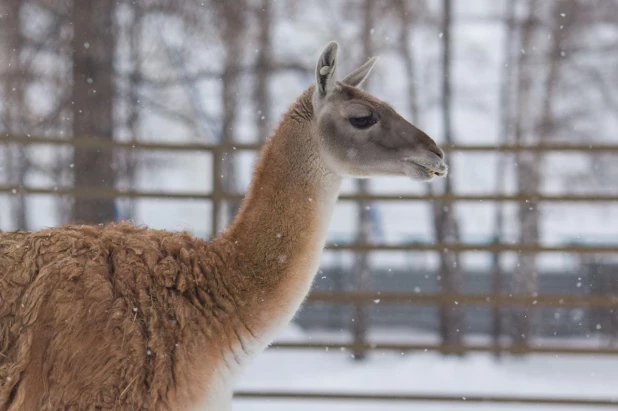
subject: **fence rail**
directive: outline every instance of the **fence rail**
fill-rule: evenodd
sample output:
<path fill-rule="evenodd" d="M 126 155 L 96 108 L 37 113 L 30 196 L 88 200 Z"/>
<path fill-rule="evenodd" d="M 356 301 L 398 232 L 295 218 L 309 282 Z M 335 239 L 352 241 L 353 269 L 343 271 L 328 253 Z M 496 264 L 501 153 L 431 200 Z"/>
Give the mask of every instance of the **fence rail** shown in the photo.
<path fill-rule="evenodd" d="M 598 194 L 564 195 L 549 195 L 539 194 L 525 195 L 521 194 L 505 195 L 478 194 L 369 194 L 343 194 L 339 196 L 339 201 L 392 201 L 396 202 L 403 201 L 437 201 L 460 202 L 594 202 L 618 202 L 618 195 Z M 175 199 L 214 200 L 213 193 L 189 192 L 141 191 L 110 188 L 41 187 L 30 187 L 15 185 L 0 185 L 0 193 L 15 194 L 30 194 L 68 196 L 97 199 L 124 198 L 150 198 Z M 221 193 L 217 198 L 223 200 L 240 200 L 245 196 L 241 194 L 233 194 Z"/>
<path fill-rule="evenodd" d="M 553 397 L 535 397 L 483 395 L 443 395 L 421 394 L 410 394 L 394 393 L 390 394 L 370 393 L 344 393 L 322 392 L 296 391 L 276 392 L 243 390 L 234 394 L 236 398 L 244 399 L 249 398 L 254 399 L 258 398 L 263 399 L 313 400 L 348 401 L 363 401 L 396 402 L 409 401 L 422 402 L 444 402 L 464 404 L 469 403 L 514 404 L 541 405 L 584 406 L 618 407 L 618 399 L 594 399 Z"/>
<path fill-rule="evenodd" d="M 450 303 L 501 306 L 502 307 L 514 305 L 525 306 L 582 306 L 602 308 L 618 308 L 618 295 L 539 295 L 535 296 L 523 295 L 469 294 L 425 293 L 361 292 L 312 292 L 307 296 L 307 301 L 352 304 L 364 303 L 371 304 L 377 301 L 381 304 L 441 304 Z"/>
<path fill-rule="evenodd" d="M 571 306 L 610 309 L 618 309 L 618 295 L 540 295 L 470 294 L 388 293 L 313 292 L 308 296 L 307 301 L 346 304 L 373 304 L 377 299 L 383 304 L 429 304 L 434 305 L 459 304 L 488 305 L 497 310 L 507 306 L 551 306 L 558 307 Z M 241 399 L 318 400 L 439 402 L 511 404 L 618 407 L 618 398 L 606 399 L 479 395 L 449 395 L 386 393 L 359 393 L 288 391 L 283 392 L 241 390 L 234 397 Z M 280 342 L 271 345 L 272 349 L 317 350 L 340 349 L 360 352 L 375 350 L 406 352 L 432 351 L 448 354 L 460 354 L 469 352 L 525 354 L 580 355 L 618 355 L 618 347 L 610 346 L 509 345 L 495 341 L 491 344 L 481 345 L 459 344 L 371 343 L 361 341 L 349 342 Z M 130 150 L 203 153 L 212 155 L 212 176 L 218 176 L 221 168 L 221 154 L 240 151 L 255 151 L 260 149 L 261 144 L 207 144 L 191 142 L 178 143 L 135 141 L 114 141 L 89 137 L 76 139 L 55 137 L 0 135 L 0 144 L 38 145 L 103 150 Z M 210 201 L 213 205 L 211 218 L 213 233 L 217 232 L 222 201 L 241 200 L 242 194 L 224 192 L 219 179 L 213 178 L 211 192 L 178 192 L 127 190 L 113 188 L 27 187 L 12 185 L 0 185 L 0 194 L 12 194 L 66 196 L 96 199 L 125 198 L 145 198 Z M 469 243 L 445 244 L 412 243 L 408 244 L 327 244 L 328 250 L 363 252 L 381 251 L 452 252 L 529 253 L 618 254 L 618 245 L 594 245 L 572 244 L 555 245 L 494 243 L 488 244 L 473 244 Z M 381 201 L 386 202 L 419 201 L 474 202 L 599 203 L 618 202 L 618 194 L 597 193 L 567 194 L 423 194 L 368 194 L 354 193 L 340 195 L 340 201 Z M 601 143 L 582 144 L 554 143 L 537 145 L 447 145 L 442 147 L 447 152 L 512 153 L 526 152 L 545 153 L 558 152 L 565 153 L 618 154 L 618 145 Z"/>
<path fill-rule="evenodd" d="M 439 352 L 445 354 L 483 353 L 502 354 L 539 354 L 562 355 L 618 355 L 618 347 L 590 346 L 575 346 L 545 345 L 541 346 L 496 344 L 481 345 L 461 344 L 432 344 L 398 343 L 335 342 L 288 342 L 282 341 L 271 344 L 271 348 L 276 349 L 311 350 L 348 350 L 352 352 L 367 351 L 424 352 Z"/>
<path fill-rule="evenodd" d="M 21 135 L 0 135 L 0 143 L 10 143 L 22 145 L 57 145 L 95 149 L 127 149 L 150 150 L 179 151 L 198 151 L 207 152 L 236 150 L 255 151 L 261 149 L 261 143 L 233 143 L 207 144 L 191 142 L 175 143 L 163 142 L 129 141 L 109 140 L 90 137 L 82 137 L 78 139 L 71 139 L 54 136 L 46 137 Z M 499 152 L 503 153 L 527 151 L 532 152 L 574 152 L 597 153 L 618 153 L 618 145 L 603 143 L 584 144 L 578 143 L 553 143 L 551 144 L 536 144 L 532 145 L 520 144 L 497 145 L 491 144 L 477 144 L 473 145 L 455 144 L 440 146 L 444 151 L 451 152 L 457 151 L 462 152 Z"/>

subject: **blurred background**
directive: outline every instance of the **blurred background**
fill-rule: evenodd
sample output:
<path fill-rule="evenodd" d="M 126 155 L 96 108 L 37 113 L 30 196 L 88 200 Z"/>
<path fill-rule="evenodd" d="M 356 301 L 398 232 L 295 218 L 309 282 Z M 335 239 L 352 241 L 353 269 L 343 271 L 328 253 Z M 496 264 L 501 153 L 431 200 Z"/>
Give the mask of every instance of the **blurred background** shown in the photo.
<path fill-rule="evenodd" d="M 314 68 L 321 49 L 331 40 L 338 40 L 340 77 L 376 54 L 381 57 L 366 87 L 444 146 L 451 169 L 448 178 L 427 185 L 400 178 L 346 182 L 329 231 L 328 248 L 306 304 L 282 337 L 241 376 L 235 410 L 409 410 L 453 410 L 596 409 L 618 400 L 618 144 L 618 0 L 211 0 L 0 0 L 0 230 L 32 230 L 69 223 L 100 223 L 126 219 L 155 228 L 185 230 L 209 239 L 230 221 L 248 185 L 257 150 L 290 104 L 314 81 Z"/>

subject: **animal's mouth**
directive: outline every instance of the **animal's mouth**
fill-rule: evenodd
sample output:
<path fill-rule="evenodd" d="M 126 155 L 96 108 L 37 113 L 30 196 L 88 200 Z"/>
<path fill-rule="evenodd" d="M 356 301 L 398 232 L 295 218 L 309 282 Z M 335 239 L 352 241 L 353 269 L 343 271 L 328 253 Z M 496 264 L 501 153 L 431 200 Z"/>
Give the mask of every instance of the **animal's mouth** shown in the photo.
<path fill-rule="evenodd" d="M 430 178 L 437 177 L 443 177 L 447 174 L 448 170 L 448 166 L 443 162 L 437 164 L 427 165 L 421 164 L 414 160 L 407 158 L 405 162 L 414 166 L 418 170 L 417 173 L 420 172 Z"/>
<path fill-rule="evenodd" d="M 419 166 L 421 167 L 430 174 L 440 177 L 442 177 L 446 175 L 446 170 L 440 171 L 441 170 L 436 170 L 432 168 L 420 165 Z"/>

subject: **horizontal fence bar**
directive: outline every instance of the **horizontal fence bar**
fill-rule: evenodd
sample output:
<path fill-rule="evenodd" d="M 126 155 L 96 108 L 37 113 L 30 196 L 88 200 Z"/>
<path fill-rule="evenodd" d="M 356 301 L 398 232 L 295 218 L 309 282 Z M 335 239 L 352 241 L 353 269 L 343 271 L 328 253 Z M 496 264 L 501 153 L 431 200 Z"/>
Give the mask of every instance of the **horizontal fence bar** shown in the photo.
<path fill-rule="evenodd" d="M 0 193 L 13 194 L 42 195 L 70 196 L 78 198 L 97 199 L 130 198 L 154 198 L 161 199 L 210 200 L 214 197 L 210 194 L 194 193 L 179 193 L 156 191 L 147 191 L 127 190 L 103 187 L 96 188 L 58 187 L 51 188 L 33 187 L 28 187 L 9 185 L 0 185 Z"/>
<path fill-rule="evenodd" d="M 457 252 L 507 252 L 540 253 L 550 252 L 581 253 L 618 253 L 618 246 L 582 246 L 578 245 L 542 246 L 531 244 L 419 244 L 329 244 L 325 247 L 329 250 L 342 251 L 429 251 L 444 252 L 448 251 Z M 0 193 L 42 195 L 73 196 L 83 198 L 99 199 L 106 198 L 154 198 L 208 200 L 212 200 L 214 196 L 210 194 L 150 192 L 127 190 L 121 190 L 113 188 L 100 188 L 96 189 L 88 188 L 61 187 L 55 188 L 41 188 L 10 186 L 0 186 Z"/>
<path fill-rule="evenodd" d="M 600 194 L 568 195 L 486 195 L 464 194 L 432 195 L 366 194 L 344 194 L 339 196 L 339 201 L 425 201 L 496 202 L 618 202 L 618 195 Z M 83 198 L 99 199 L 122 198 L 153 198 L 210 200 L 214 197 L 212 193 L 151 191 L 131 190 L 108 188 L 43 187 L 28 187 L 16 185 L 0 185 L 0 193 L 15 194 L 68 195 Z M 244 194 L 227 194 L 221 193 L 216 197 L 221 200 L 240 200 L 244 199 Z"/>
<path fill-rule="evenodd" d="M 555 346 L 499 345 L 437 344 L 407 343 L 396 343 L 336 342 L 287 342 L 281 341 L 270 344 L 270 349 L 287 349 L 298 350 L 302 349 L 317 350 L 346 350 L 351 352 L 378 351 L 411 352 L 418 351 L 427 352 L 431 351 L 446 354 L 464 354 L 469 352 L 486 353 L 498 353 L 519 354 L 572 355 L 618 355 L 618 347 Z"/>
<path fill-rule="evenodd" d="M 25 145 L 62 145 L 81 148 L 98 149 L 129 149 L 183 151 L 248 150 L 258 150 L 263 146 L 259 143 L 236 143 L 208 144 L 188 142 L 184 143 L 109 140 L 89 137 L 75 138 L 48 137 L 32 136 L 0 135 L 0 143 L 9 143 Z M 585 152 L 618 153 L 618 145 L 602 143 L 587 144 L 575 143 L 554 143 L 552 144 L 520 145 L 504 145 L 482 144 L 471 145 L 461 144 L 445 145 L 441 146 L 445 151 L 454 152 L 519 152 L 523 151 L 542 152 L 560 151 L 565 152 Z"/>
<path fill-rule="evenodd" d="M 382 393 L 358 393 L 298 391 L 259 391 L 241 390 L 234 393 L 234 398 L 241 399 L 270 399 L 307 400 L 354 401 L 425 402 L 446 402 L 463 404 L 468 403 L 478 403 L 544 405 L 587 406 L 618 406 L 618 399 L 599 399 L 548 397 L 528 397 L 485 395 L 444 395 L 422 394 Z"/>
<path fill-rule="evenodd" d="M 609 202 L 618 201 L 618 195 L 606 194 L 585 194 L 577 195 L 573 194 L 563 195 L 548 195 L 538 194 L 530 195 L 522 194 L 504 195 L 482 194 L 430 194 L 426 195 L 422 194 L 418 195 L 384 194 L 362 194 L 343 194 L 339 196 L 339 200 L 350 201 L 350 200 L 359 201 L 431 201 L 488 202 Z"/>
<path fill-rule="evenodd" d="M 529 397 L 482 395 L 444 395 L 422 394 L 384 393 L 358 393 L 295 391 L 257 391 L 241 390 L 234 393 L 234 397 L 240 399 L 261 399 L 320 400 L 324 401 L 329 400 L 359 401 L 420 402 L 446 402 L 463 404 L 468 403 L 478 403 L 544 405 L 585 406 L 610 406 L 614 407 L 618 406 L 618 399 L 599 399 L 548 397 Z"/>
<path fill-rule="evenodd" d="M 128 141 L 112 140 L 96 138 L 68 138 L 24 136 L 12 136 L 0 135 L 0 143 L 8 143 L 24 145 L 38 145 L 67 146 L 75 148 L 107 150 L 120 149 L 131 149 L 157 151 L 190 151 L 211 152 L 221 148 L 222 150 L 226 148 L 234 149 L 234 145 L 214 144 L 208 144 L 188 142 L 179 143 L 136 141 Z M 241 144 L 243 150 L 259 150 L 262 144 Z"/>
<path fill-rule="evenodd" d="M 618 295 L 540 295 L 536 296 L 520 295 L 502 295 L 498 296 L 487 294 L 452 294 L 430 293 L 408 293 L 374 292 L 369 293 L 357 292 L 312 292 L 307 297 L 307 301 L 349 304 L 365 303 L 370 304 L 441 304 L 447 303 L 504 306 L 517 305 L 532 306 L 584 306 L 602 308 L 618 308 Z"/>
<path fill-rule="evenodd" d="M 606 144 L 602 143 L 588 144 L 555 143 L 551 144 L 523 145 L 501 145 L 483 144 L 467 145 L 457 144 L 440 146 L 444 151 L 451 152 L 521 152 L 525 151 L 532 152 L 561 152 L 606 153 L 618 153 L 618 145 L 614 144 Z"/>
<path fill-rule="evenodd" d="M 331 251 L 414 251 L 455 252 L 493 252 L 542 253 L 553 253 L 558 252 L 562 253 L 585 254 L 618 254 L 618 245 L 612 246 L 596 246 L 570 245 L 546 246 L 531 244 L 461 244 L 430 244 L 426 243 L 410 244 L 328 244 L 325 248 Z"/>
<path fill-rule="evenodd" d="M 407 244 L 354 244 L 327 244 L 326 249 L 332 251 L 412 251 L 419 252 L 423 251 L 448 252 L 493 252 L 544 253 L 551 253 L 558 252 L 580 254 L 618 254 L 618 246 L 587 246 L 575 245 L 543 246 L 532 244 L 440 244 L 419 243 Z M 96 190 L 91 189 L 69 188 L 46 189 L 40 188 L 22 188 L 18 191 L 18 189 L 5 191 L 10 193 L 71 195 L 88 198 L 109 198 L 109 196 L 133 198 L 140 198 L 201 199 L 207 200 L 212 199 L 212 195 L 195 196 L 191 194 L 176 193 L 175 195 L 167 195 L 157 192 L 139 192 L 119 190 L 110 188 L 103 188 Z M 3 187 L 0 187 L 0 192 L 3 192 Z"/>

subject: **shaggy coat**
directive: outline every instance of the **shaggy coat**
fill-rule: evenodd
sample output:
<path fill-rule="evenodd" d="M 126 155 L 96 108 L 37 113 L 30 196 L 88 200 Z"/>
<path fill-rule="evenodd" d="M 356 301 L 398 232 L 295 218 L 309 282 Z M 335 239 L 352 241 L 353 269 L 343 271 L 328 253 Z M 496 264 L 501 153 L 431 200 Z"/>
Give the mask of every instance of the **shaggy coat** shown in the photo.
<path fill-rule="evenodd" d="M 278 330 L 290 321 L 308 291 L 317 268 L 326 230 L 323 220 L 336 200 L 339 179 L 317 165 L 316 150 L 307 134 L 312 112 L 310 87 L 292 107 L 264 147 L 241 211 L 226 232 L 209 242 L 185 234 L 153 230 L 122 223 L 99 226 L 68 226 L 33 232 L 0 233 L 0 410 L 113 409 L 149 410 L 224 409 L 231 400 L 231 380 L 239 367 L 268 345 Z"/>
<path fill-rule="evenodd" d="M 242 293 L 243 282 L 234 281 L 238 274 L 238 264 L 233 246 L 223 239 L 210 244 L 186 234 L 177 234 L 134 227 L 125 223 L 105 226 L 71 226 L 30 233 L 5 233 L 0 236 L 0 404 L 0 410 L 75 409 L 178 409 L 179 400 L 187 401 L 200 394 L 187 392 L 193 379 L 205 379 L 195 362 L 209 362 L 211 355 L 217 358 L 211 364 L 216 366 L 222 356 L 209 350 L 209 346 L 230 346 L 239 340 L 231 324 L 242 326 L 237 307 L 243 303 L 236 298 Z M 217 274 L 226 271 L 225 277 Z"/>
<path fill-rule="evenodd" d="M 318 267 L 328 225 L 344 175 L 360 177 L 401 174 L 424 182 L 447 171 L 442 152 L 428 136 L 403 119 L 389 106 L 358 88 L 376 60 L 372 59 L 339 82 L 335 82 L 337 44 L 333 42 L 324 49 L 316 68 L 316 82 L 299 97 L 262 149 L 249 190 L 240 211 L 226 231 L 209 242 L 185 234 L 153 230 L 120 223 L 103 226 L 69 226 L 33 232 L 0 233 L 0 410 L 85 410 L 108 409 L 143 410 L 208 410 L 219 411 L 230 410 L 235 376 L 242 367 L 273 340 L 279 330 L 289 322 L 307 294 Z"/>

